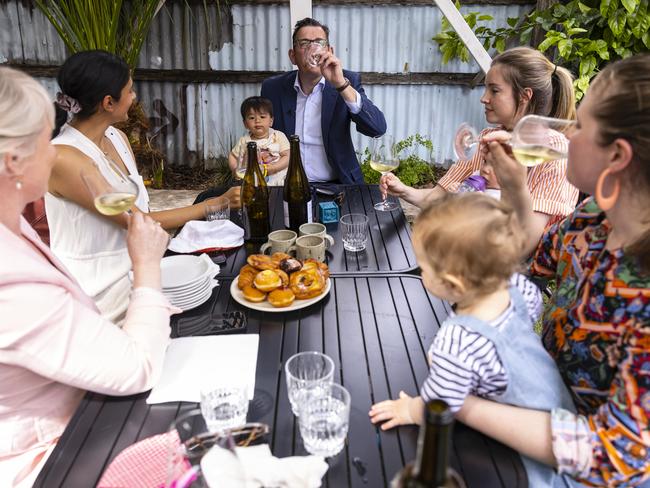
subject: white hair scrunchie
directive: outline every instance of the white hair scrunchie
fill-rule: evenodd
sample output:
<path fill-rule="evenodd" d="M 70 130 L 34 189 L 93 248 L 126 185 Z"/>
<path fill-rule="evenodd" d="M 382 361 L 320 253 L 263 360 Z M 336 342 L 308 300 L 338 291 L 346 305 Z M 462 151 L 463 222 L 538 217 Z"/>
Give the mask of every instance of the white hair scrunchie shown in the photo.
<path fill-rule="evenodd" d="M 83 109 L 77 100 L 59 91 L 56 95 L 56 101 L 57 105 L 67 112 L 74 114 L 78 113 Z"/>

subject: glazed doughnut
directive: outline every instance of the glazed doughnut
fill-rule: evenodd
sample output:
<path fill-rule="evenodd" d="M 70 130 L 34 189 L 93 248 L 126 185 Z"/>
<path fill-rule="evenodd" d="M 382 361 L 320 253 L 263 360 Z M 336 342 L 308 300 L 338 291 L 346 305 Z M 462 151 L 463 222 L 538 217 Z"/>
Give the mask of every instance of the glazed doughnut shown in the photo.
<path fill-rule="evenodd" d="M 290 278 L 290 286 L 291 290 L 295 295 L 297 299 L 308 299 L 313 298 L 321 294 L 325 286 L 325 280 L 319 269 L 317 267 L 316 269 L 304 270 L 292 274 Z"/>
<path fill-rule="evenodd" d="M 282 270 L 280 269 L 273 270 L 280 278 L 282 282 L 282 287 L 288 287 L 290 283 L 289 275 Z"/>
<path fill-rule="evenodd" d="M 325 279 L 328 279 L 330 274 L 328 265 L 324 263 L 312 258 L 309 258 L 305 260 L 305 265 L 309 264 L 307 263 L 312 263 L 316 265 L 323 275 Z M 312 266 L 311 264 L 308 266 Z"/>
<path fill-rule="evenodd" d="M 274 269 L 276 269 L 280 268 L 280 265 L 283 260 L 291 258 L 291 256 L 285 253 L 279 252 L 278 252 L 271 255 L 271 258 L 274 265 Z"/>
<path fill-rule="evenodd" d="M 245 299 L 252 302 L 263 302 L 266 298 L 266 293 L 263 292 L 251 286 L 246 286 L 242 289 L 242 293 Z"/>
<path fill-rule="evenodd" d="M 264 292 L 269 292 L 281 286 L 282 285 L 282 281 L 280 277 L 276 271 L 272 270 L 265 270 L 260 272 L 256 275 L 253 283 L 256 288 Z"/>
<path fill-rule="evenodd" d="M 251 266 L 259 270 L 270 270 L 274 269 L 273 259 L 269 256 L 261 254 L 254 254 L 247 257 L 247 263 Z"/>
<path fill-rule="evenodd" d="M 252 285 L 255 277 L 259 272 L 258 270 L 249 265 L 246 265 L 241 268 L 240 273 L 238 279 L 238 285 L 239 289 L 243 289 L 243 287 Z"/>
<path fill-rule="evenodd" d="M 268 298 L 269 303 L 273 306 L 278 308 L 290 306 L 296 298 L 291 289 L 282 287 L 283 288 L 278 288 L 269 293 Z"/>

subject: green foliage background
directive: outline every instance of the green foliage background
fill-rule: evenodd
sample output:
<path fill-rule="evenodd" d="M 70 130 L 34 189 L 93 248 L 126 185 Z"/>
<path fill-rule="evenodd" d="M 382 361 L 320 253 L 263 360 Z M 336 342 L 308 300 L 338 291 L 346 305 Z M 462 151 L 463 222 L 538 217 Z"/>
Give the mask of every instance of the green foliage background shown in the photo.
<path fill-rule="evenodd" d="M 433 150 L 433 144 L 431 140 L 419 134 L 414 134 L 403 140 L 399 141 L 395 144 L 395 150 L 400 156 L 400 166 L 393 172 L 405 184 L 409 186 L 421 186 L 431 183 L 435 183 L 440 176 L 444 173 L 445 169 L 431 163 Z M 371 168 L 369 164 L 370 158 L 370 150 L 366 147 L 362 155 L 361 167 L 364 177 L 365 182 L 368 184 L 378 184 L 381 174 Z M 420 147 L 424 147 L 428 153 L 428 161 L 421 158 L 416 153 Z"/>
<path fill-rule="evenodd" d="M 576 75 L 575 86 L 579 100 L 586 90 L 591 80 L 606 62 L 628 57 L 637 53 L 650 52 L 650 15 L 648 11 L 649 0 L 572 0 L 565 3 L 559 3 L 543 10 L 534 10 L 522 18 L 509 18 L 505 27 L 491 28 L 484 24 L 494 19 L 489 15 L 474 11 L 463 16 L 487 50 L 493 48 L 500 52 L 504 51 L 508 41 L 517 41 L 522 44 L 529 44 L 534 28 L 539 26 L 545 34 L 545 38 L 536 48 L 545 53 L 554 47 L 557 53 L 555 62 L 568 68 Z M 438 43 L 445 64 L 454 58 L 469 62 L 469 52 L 447 20 L 443 19 L 441 32 L 432 38 Z"/>

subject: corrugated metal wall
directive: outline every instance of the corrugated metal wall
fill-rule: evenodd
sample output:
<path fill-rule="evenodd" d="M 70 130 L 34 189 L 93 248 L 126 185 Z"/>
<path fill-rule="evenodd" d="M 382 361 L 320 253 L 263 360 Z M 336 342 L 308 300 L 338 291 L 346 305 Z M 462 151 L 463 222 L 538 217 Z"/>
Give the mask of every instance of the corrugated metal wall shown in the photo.
<path fill-rule="evenodd" d="M 287 54 L 291 40 L 289 5 L 235 4 L 220 17 L 216 7 L 195 2 L 189 8 L 183 1 L 168 1 L 166 7 L 157 15 L 140 57 L 139 67 L 157 69 L 275 71 L 292 69 Z M 443 66 L 437 46 L 430 38 L 440 29 L 441 15 L 436 6 L 380 5 L 332 5 L 314 7 L 314 16 L 331 27 L 331 41 L 345 68 L 357 71 L 386 73 L 417 72 L 444 72 L 477 73 L 478 65 L 455 62 Z M 259 83 L 209 83 L 137 82 L 136 89 L 149 114 L 162 118 L 169 132 L 156 138 L 173 164 L 190 165 L 225 154 L 243 130 L 238 106 L 245 97 L 259 93 Z M 464 120 L 478 126 L 484 125 L 483 111 L 479 101 L 482 88 L 471 89 L 461 86 L 429 85 L 371 85 L 365 87 L 368 95 L 383 111 L 388 121 L 389 131 L 400 139 L 416 132 L 430 136 L 434 143 L 436 161 L 453 159 L 451 142 L 455 128 Z M 65 59 L 65 50 L 55 31 L 40 12 L 24 7 L 20 1 L 13 0 L 0 5 L 0 62 L 58 65 Z M 522 5 L 498 6 L 470 5 L 461 7 L 461 11 L 480 11 L 494 16 L 494 24 L 503 25 L 507 17 L 517 16 L 530 8 Z M 353 131 L 355 146 L 361 151 L 367 144 L 367 139 Z M 219 34 L 215 26 L 221 23 L 225 28 Z M 57 84 L 47 83 L 53 93 Z"/>

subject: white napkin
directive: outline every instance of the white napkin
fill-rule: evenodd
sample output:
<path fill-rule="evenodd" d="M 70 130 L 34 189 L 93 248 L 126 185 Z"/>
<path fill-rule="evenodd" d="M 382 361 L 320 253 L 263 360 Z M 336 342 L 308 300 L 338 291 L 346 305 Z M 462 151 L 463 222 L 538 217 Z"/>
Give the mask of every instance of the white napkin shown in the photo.
<path fill-rule="evenodd" d="M 242 246 L 244 242 L 244 230 L 229 220 L 197 221 L 193 220 L 187 222 L 183 227 L 179 234 L 171 240 L 168 248 L 174 252 L 183 253 L 189 253 L 207 249 L 222 249 Z"/>
<path fill-rule="evenodd" d="M 166 352 L 161 376 L 146 400 L 147 404 L 182 401 L 199 402 L 201 389 L 205 386 L 247 385 L 249 399 L 253 399 L 259 339 L 258 334 L 234 334 L 225 336 L 207 336 L 178 338 L 172 340 Z"/>
<path fill-rule="evenodd" d="M 207 483 L 210 488 L 252 488 L 267 487 L 290 488 L 320 488 L 322 478 L 329 467 L 322 456 L 312 456 L 277 458 L 272 455 L 267 444 L 256 446 L 235 448 L 235 454 L 228 450 L 215 446 L 201 459 L 201 471 Z"/>

